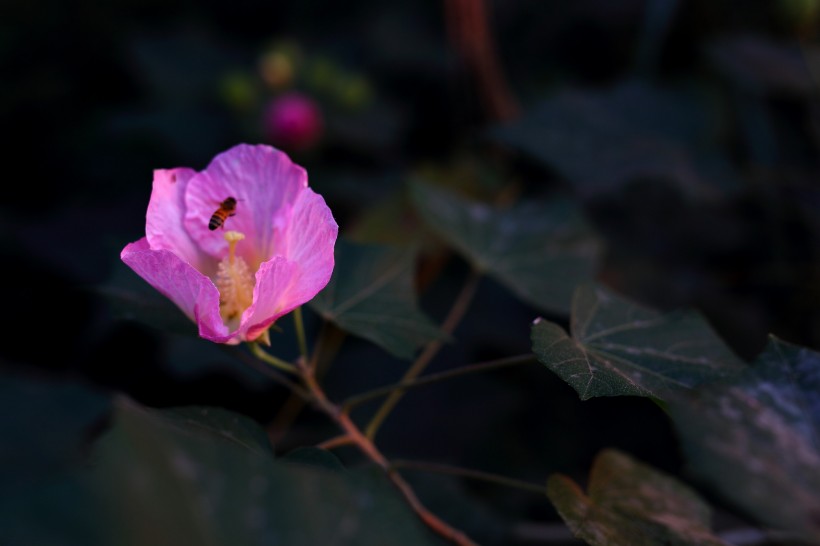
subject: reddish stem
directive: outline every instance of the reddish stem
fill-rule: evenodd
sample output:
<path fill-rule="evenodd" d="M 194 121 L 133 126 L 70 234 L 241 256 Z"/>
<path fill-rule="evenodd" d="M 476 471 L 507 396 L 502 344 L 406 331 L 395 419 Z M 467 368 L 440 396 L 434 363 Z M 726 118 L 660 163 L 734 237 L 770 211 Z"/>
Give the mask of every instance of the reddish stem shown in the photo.
<path fill-rule="evenodd" d="M 420 501 L 411 487 L 377 448 L 372 441 L 367 438 L 349 416 L 327 398 L 323 390 L 317 383 L 311 370 L 302 367 L 302 376 L 305 384 L 319 409 L 332 418 L 343 431 L 346 442 L 356 445 L 364 455 L 383 469 L 389 478 L 402 494 L 410 506 L 421 520 L 432 530 L 441 536 L 460 546 L 478 546 L 472 540 L 459 530 L 452 527 L 427 509 Z"/>
<path fill-rule="evenodd" d="M 505 79 L 489 25 L 487 7 L 484 0 L 445 0 L 445 16 L 450 38 L 474 78 L 488 113 L 494 121 L 508 121 L 518 116 L 519 107 Z"/>

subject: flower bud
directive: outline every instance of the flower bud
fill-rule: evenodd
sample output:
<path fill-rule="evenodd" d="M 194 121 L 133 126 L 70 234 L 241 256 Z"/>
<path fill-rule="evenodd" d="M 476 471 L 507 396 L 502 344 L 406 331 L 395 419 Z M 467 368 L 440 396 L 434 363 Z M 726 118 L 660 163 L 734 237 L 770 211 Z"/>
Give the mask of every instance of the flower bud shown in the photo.
<path fill-rule="evenodd" d="M 323 133 L 323 119 L 317 104 L 314 100 L 300 93 L 292 92 L 276 98 L 270 101 L 265 109 L 263 121 L 266 135 L 270 142 L 276 146 L 289 151 L 298 151 L 311 148 L 317 143 Z"/>

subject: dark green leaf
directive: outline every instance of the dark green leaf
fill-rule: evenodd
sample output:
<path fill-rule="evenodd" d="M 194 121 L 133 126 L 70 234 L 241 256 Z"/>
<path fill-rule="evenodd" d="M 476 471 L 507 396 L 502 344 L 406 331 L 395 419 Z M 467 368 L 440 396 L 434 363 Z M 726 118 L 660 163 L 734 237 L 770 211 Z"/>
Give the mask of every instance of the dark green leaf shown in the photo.
<path fill-rule="evenodd" d="M 693 393 L 679 393 L 670 400 L 669 410 L 682 438 L 684 449 L 695 471 L 723 496 L 768 525 L 798 534 L 820 544 L 820 354 L 773 338 L 766 350 L 744 374 L 731 380 L 705 386 Z"/>
<path fill-rule="evenodd" d="M 573 387 L 583 399 L 599 396 L 633 395 L 663 398 L 665 391 L 692 387 L 702 382 L 732 375 L 743 369 L 744 365 L 721 340 L 697 312 L 661 313 L 641 307 L 597 286 L 581 286 L 575 294 L 571 319 L 571 337 L 560 326 L 538 318 L 532 328 L 533 351 L 538 359 Z"/>
<path fill-rule="evenodd" d="M 49 479 L 70 469 L 83 460 L 93 427 L 101 424 L 109 408 L 109 399 L 106 395 L 78 382 L 59 382 L 48 380 L 36 380 L 19 376 L 2 375 L 0 379 L 0 472 L 0 481 L 6 491 L 15 486 L 28 487 L 34 482 Z"/>
<path fill-rule="evenodd" d="M 180 433 L 187 434 L 194 434 L 198 436 L 209 435 L 215 440 L 219 440 L 238 445 L 262 455 L 273 456 L 273 451 L 268 436 L 263 428 L 259 424 L 245 416 L 216 407 L 192 407 L 175 408 L 163 411 L 162 414 L 168 426 L 175 426 Z"/>
<path fill-rule="evenodd" d="M 598 253 L 598 243 L 584 220 L 578 207 L 568 200 L 558 199 L 543 203 L 527 203 L 508 210 L 498 210 L 487 205 L 466 200 L 447 191 L 419 182 L 412 184 L 412 194 L 415 205 L 425 223 L 467 258 L 477 270 L 489 274 L 507 287 L 523 300 L 547 311 L 563 313 L 568 312 L 573 291 L 577 284 L 592 280 Z"/>
<path fill-rule="evenodd" d="M 382 477 L 350 472 L 341 473 L 316 466 L 275 461 L 271 456 L 246 443 L 225 439 L 247 437 L 248 422 L 223 418 L 229 414 L 220 412 L 218 419 L 208 418 L 204 427 L 200 421 L 142 408 L 122 399 L 119 404 L 116 425 L 100 445 L 95 457 L 93 480 L 95 492 L 107 501 L 105 511 L 95 516 L 108 523 L 111 532 L 110 543 L 126 546 L 157 546 L 187 544 L 219 545 L 322 544 L 377 545 L 386 544 L 428 544 L 426 531 L 398 494 Z M 239 429 L 226 434 L 230 421 L 239 424 Z"/>
<path fill-rule="evenodd" d="M 710 532 L 710 508 L 689 488 L 668 475 L 638 462 L 626 455 L 615 450 L 604 450 L 596 459 L 591 471 L 587 495 L 570 477 L 559 474 L 551 476 L 548 482 L 547 493 L 561 516 L 576 536 L 595 546 L 640 546 L 683 545 L 714 546 L 726 544 Z"/>
<path fill-rule="evenodd" d="M 418 348 L 430 341 L 442 337 L 441 331 L 417 308 L 414 286 L 414 253 L 408 250 L 384 246 L 356 244 L 340 240 L 336 246 L 336 263 L 333 275 L 327 287 L 311 301 L 311 306 L 325 318 L 333 322 L 346 331 L 372 341 L 397 357 L 411 359 Z"/>
<path fill-rule="evenodd" d="M 340 460 L 332 453 L 324 449 L 311 447 L 302 447 L 289 452 L 280 460 L 290 463 L 297 464 L 301 464 L 318 467 L 333 471 L 341 471 L 345 470 Z"/>
<path fill-rule="evenodd" d="M 0 482 L 0 543 L 11 546 L 102 544 L 97 523 L 91 518 L 83 519 L 96 506 L 89 502 L 79 472 L 86 461 L 90 443 L 96 430 L 103 424 L 109 409 L 109 396 L 78 382 L 49 380 L 3 375 L 0 379 Z M 63 532 L 71 528 L 70 538 Z"/>

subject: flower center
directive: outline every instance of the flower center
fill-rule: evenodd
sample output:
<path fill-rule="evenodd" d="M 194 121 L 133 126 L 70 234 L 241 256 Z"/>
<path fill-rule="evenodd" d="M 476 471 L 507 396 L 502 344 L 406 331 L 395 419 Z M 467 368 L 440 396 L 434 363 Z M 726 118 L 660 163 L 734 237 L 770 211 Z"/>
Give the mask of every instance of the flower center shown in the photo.
<path fill-rule="evenodd" d="M 224 322 L 231 330 L 235 330 L 239 325 L 242 314 L 252 303 L 255 280 L 246 262 L 242 258 L 235 255 L 236 244 L 246 237 L 243 233 L 236 231 L 227 231 L 224 236 L 229 245 L 228 256 L 219 262 L 215 283 L 220 293 L 220 313 Z"/>

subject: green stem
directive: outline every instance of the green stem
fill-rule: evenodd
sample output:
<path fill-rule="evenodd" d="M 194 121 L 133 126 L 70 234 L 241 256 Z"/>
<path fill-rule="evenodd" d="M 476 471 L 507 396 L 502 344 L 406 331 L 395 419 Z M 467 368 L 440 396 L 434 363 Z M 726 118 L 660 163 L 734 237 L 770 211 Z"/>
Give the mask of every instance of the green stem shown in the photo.
<path fill-rule="evenodd" d="M 441 328 L 444 333 L 451 334 L 463 317 L 476 290 L 481 277 L 477 270 L 472 270 L 469 277 L 462 288 Z M 443 340 L 436 340 L 429 343 L 421 354 L 402 377 L 401 383 L 413 381 L 424 371 L 443 345 Z M 403 396 L 403 391 L 394 391 L 382 404 L 366 427 L 365 436 L 370 440 L 374 439 L 377 432 L 383 422 Z"/>
<path fill-rule="evenodd" d="M 348 412 L 353 408 L 365 402 L 396 392 L 403 393 L 410 389 L 431 384 L 465 375 L 490 371 L 527 363 L 535 361 L 535 356 L 531 354 L 525 354 L 477 363 L 411 380 L 398 382 L 371 390 L 348 398 L 342 405 L 343 411 Z"/>
<path fill-rule="evenodd" d="M 264 351 L 258 343 L 250 342 L 249 345 L 251 352 L 258 358 L 276 368 L 294 375 L 299 375 L 298 369 L 292 364 L 287 362 Z"/>
<path fill-rule="evenodd" d="M 306 363 L 308 360 L 308 352 L 301 306 L 294 309 L 293 313 L 295 325 L 298 344 L 301 357 Z"/>
<path fill-rule="evenodd" d="M 452 475 L 496 484 L 545 495 L 547 488 L 543 485 L 538 485 L 528 482 L 486 472 L 473 470 L 449 465 L 418 461 L 400 460 L 396 460 L 391 463 L 393 468 L 402 468 L 411 469 L 434 473 Z"/>
<path fill-rule="evenodd" d="M 252 357 L 242 350 L 239 350 L 237 346 L 228 346 L 222 345 L 226 352 L 283 386 L 294 393 L 298 396 L 307 401 L 311 400 L 310 394 L 305 390 L 275 369 L 269 366 L 257 359 Z"/>

